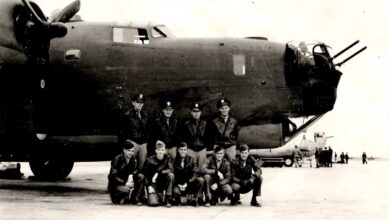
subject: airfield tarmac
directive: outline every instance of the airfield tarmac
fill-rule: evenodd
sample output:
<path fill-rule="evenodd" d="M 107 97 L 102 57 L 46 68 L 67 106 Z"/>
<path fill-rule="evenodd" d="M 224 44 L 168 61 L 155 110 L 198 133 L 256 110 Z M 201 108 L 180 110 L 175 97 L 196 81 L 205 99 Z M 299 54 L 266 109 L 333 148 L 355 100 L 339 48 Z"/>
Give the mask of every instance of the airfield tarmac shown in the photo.
<path fill-rule="evenodd" d="M 18 180 L 0 179 L 0 219 L 140 219 L 144 220 L 149 219 L 159 220 L 166 219 L 258 219 L 317 219 L 348 220 L 373 219 L 378 220 L 390 219 L 390 161 L 384 160 L 369 161 L 369 165 L 362 165 L 360 160 L 351 160 L 349 165 L 334 164 L 333 168 L 310 168 L 308 164 L 304 164 L 302 168 L 263 168 L 264 183 L 260 200 L 264 207 L 258 208 L 249 206 L 251 193 L 240 196 L 243 204 L 232 208 L 226 201 L 219 206 L 210 208 L 202 207 L 173 207 L 169 209 L 164 207 L 150 207 L 124 206 L 112 205 L 106 192 L 107 178 L 110 162 L 76 163 L 70 176 L 71 180 L 56 182 L 43 182 L 26 179 Z M 27 163 L 22 163 L 22 171 L 26 177 L 32 175 Z"/>

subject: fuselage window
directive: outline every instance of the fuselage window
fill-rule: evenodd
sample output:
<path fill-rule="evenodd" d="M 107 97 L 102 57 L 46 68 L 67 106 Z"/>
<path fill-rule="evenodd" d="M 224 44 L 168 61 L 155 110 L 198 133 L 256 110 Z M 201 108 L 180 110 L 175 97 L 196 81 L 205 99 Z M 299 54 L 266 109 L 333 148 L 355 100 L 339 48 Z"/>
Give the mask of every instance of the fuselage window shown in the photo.
<path fill-rule="evenodd" d="M 126 28 L 114 27 L 113 30 L 113 42 L 118 43 L 137 44 L 149 44 L 149 40 L 146 29 Z"/>
<path fill-rule="evenodd" d="M 244 55 L 236 54 L 238 55 L 233 55 L 233 67 L 234 75 L 240 76 L 244 76 L 246 74 L 245 57 Z"/>

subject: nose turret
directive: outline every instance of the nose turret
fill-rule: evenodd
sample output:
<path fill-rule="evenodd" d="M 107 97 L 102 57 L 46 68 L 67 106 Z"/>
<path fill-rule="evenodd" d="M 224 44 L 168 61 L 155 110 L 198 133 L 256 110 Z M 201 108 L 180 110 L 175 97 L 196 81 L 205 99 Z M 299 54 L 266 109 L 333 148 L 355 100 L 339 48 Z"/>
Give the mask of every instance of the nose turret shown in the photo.
<path fill-rule="evenodd" d="M 342 73 L 336 69 L 331 57 L 328 51 L 328 47 L 323 43 L 319 42 L 315 42 L 293 41 L 288 44 L 286 55 L 286 62 L 288 66 L 286 69 L 286 76 L 289 86 L 296 88 L 300 95 L 303 102 L 300 114 L 318 115 L 326 112 L 332 110 L 336 100 L 337 88 Z"/>

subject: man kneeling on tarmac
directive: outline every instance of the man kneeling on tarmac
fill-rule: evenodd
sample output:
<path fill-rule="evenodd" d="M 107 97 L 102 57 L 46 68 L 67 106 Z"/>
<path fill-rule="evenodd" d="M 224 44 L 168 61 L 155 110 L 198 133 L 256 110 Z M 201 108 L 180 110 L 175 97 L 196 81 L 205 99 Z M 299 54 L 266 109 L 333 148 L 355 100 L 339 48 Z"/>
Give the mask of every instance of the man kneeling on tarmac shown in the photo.
<path fill-rule="evenodd" d="M 148 158 L 145 163 L 143 170 L 145 177 L 148 195 L 148 202 L 150 206 L 156 206 L 161 204 L 163 200 L 163 194 L 165 190 L 165 200 L 166 207 L 171 207 L 171 202 L 172 190 L 174 181 L 173 164 L 171 158 L 166 153 L 165 143 L 161 141 L 157 141 L 155 150 L 156 154 Z"/>
<path fill-rule="evenodd" d="M 173 191 L 175 200 L 177 203 L 182 205 L 187 204 L 191 204 L 197 207 L 201 203 L 200 200 L 203 195 L 203 189 L 204 179 L 198 176 L 198 166 L 194 158 L 188 155 L 187 156 L 188 145 L 184 142 L 179 142 L 177 150 L 177 155 L 173 163 L 174 164 L 175 184 Z"/>
<path fill-rule="evenodd" d="M 261 177 L 262 171 L 260 167 L 261 165 L 261 161 L 256 161 L 249 153 L 249 147 L 246 145 L 240 145 L 239 150 L 240 154 L 233 160 L 231 165 L 232 167 L 231 172 L 232 170 L 232 187 L 234 196 L 231 201 L 232 205 L 241 204 L 239 197 L 240 193 L 246 193 L 253 189 L 251 204 L 252 206 L 261 207 L 261 204 L 257 201 L 256 197 L 261 195 L 262 175 Z"/>
<path fill-rule="evenodd" d="M 218 205 L 218 200 L 220 196 L 222 202 L 226 197 L 231 198 L 232 194 L 232 189 L 229 183 L 231 178 L 230 163 L 224 156 L 224 149 L 217 145 L 214 149 L 214 156 L 207 158 L 202 166 L 201 174 L 204 174 L 204 180 L 205 184 L 204 188 L 205 192 L 205 206 L 208 207 L 211 205 Z"/>
<path fill-rule="evenodd" d="M 123 152 L 114 158 L 111 163 L 111 167 L 110 172 L 108 176 L 109 183 L 108 184 L 108 188 L 112 202 L 112 203 L 117 204 L 130 204 L 143 205 L 138 200 L 144 188 L 144 175 L 139 172 L 137 162 L 134 156 L 134 145 L 130 140 L 126 140 L 123 144 Z"/>

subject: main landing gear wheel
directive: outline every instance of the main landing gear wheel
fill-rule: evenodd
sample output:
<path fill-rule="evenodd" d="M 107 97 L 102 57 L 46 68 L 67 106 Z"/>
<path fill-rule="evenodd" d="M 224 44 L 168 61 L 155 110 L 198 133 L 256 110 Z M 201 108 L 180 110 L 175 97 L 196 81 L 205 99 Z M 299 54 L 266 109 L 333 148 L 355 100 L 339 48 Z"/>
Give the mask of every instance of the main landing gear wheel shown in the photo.
<path fill-rule="evenodd" d="M 293 164 L 293 160 L 290 158 L 285 158 L 284 161 L 284 165 L 287 167 L 291 167 Z"/>
<path fill-rule="evenodd" d="M 61 158 L 54 158 L 50 159 L 44 158 L 40 158 L 36 157 L 36 158 L 31 159 L 29 163 L 31 170 L 35 176 L 35 178 L 45 180 L 59 180 L 64 179 L 69 175 L 72 170 L 74 163 L 73 161 L 68 160 Z"/>

